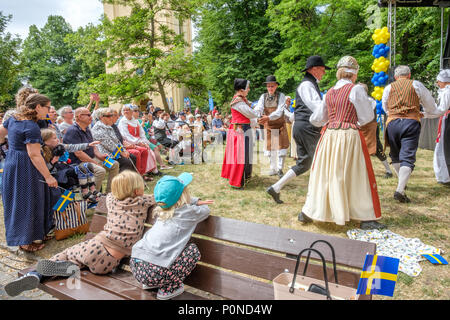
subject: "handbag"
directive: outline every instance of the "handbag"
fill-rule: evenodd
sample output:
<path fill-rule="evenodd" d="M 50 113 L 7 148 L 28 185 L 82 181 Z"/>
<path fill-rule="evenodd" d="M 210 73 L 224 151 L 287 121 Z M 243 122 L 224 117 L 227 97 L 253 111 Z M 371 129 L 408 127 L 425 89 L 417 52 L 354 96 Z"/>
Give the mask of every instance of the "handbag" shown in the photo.
<path fill-rule="evenodd" d="M 357 289 L 338 284 L 336 262 L 334 248 L 327 241 L 319 240 L 312 243 L 310 247 L 303 250 L 298 254 L 295 269 L 293 274 L 286 272 L 279 274 L 273 281 L 275 300 L 330 300 L 334 299 L 339 300 L 356 300 L 360 297 L 356 293 Z M 335 283 L 328 283 L 326 262 L 321 252 L 313 248 L 314 244 L 321 242 L 326 244 L 330 247 L 332 254 Z M 309 264 L 309 259 L 312 251 L 321 257 L 324 277 L 324 281 L 310 277 L 305 275 Z M 297 273 L 303 252 L 308 252 L 308 254 L 302 276 L 298 276 Z"/>
<path fill-rule="evenodd" d="M 88 207 L 87 201 L 72 201 L 66 208 L 63 212 L 54 211 L 55 233 L 55 239 L 60 240 L 65 239 L 75 234 L 86 234 L 89 229 L 89 223 L 87 220 L 86 212 Z"/>

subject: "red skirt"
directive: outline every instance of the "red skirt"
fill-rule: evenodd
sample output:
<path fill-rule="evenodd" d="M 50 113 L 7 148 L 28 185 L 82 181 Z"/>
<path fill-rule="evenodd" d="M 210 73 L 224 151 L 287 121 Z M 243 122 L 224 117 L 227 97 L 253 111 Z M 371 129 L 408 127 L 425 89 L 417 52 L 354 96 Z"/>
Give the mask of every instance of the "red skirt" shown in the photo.
<path fill-rule="evenodd" d="M 227 135 L 227 140 L 222 168 L 221 177 L 228 179 L 231 186 L 237 187 L 241 187 L 242 185 L 245 163 L 245 156 L 246 152 L 245 147 L 245 135 L 242 129 L 235 131 L 232 124 L 229 129 Z"/>

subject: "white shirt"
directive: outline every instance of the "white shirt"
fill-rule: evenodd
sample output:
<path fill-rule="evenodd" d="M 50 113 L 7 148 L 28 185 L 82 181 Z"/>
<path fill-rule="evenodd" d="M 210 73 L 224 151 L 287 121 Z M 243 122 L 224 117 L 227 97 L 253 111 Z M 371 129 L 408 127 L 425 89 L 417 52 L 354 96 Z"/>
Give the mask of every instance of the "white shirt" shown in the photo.
<path fill-rule="evenodd" d="M 279 95 L 278 105 L 276 110 L 269 115 L 269 120 L 276 120 L 283 116 L 284 114 L 286 99 L 284 94 L 280 92 Z M 254 110 L 257 112 L 260 117 L 264 114 L 264 95 L 265 94 L 261 95 L 256 106 Z"/>
<path fill-rule="evenodd" d="M 359 125 L 362 126 L 370 122 L 374 119 L 374 108 L 376 105 L 376 101 L 369 97 L 363 86 L 359 85 L 355 85 L 351 90 L 349 96 L 350 101 L 354 106 L 357 114 L 358 120 Z M 321 106 L 316 109 L 310 117 L 310 121 L 314 126 L 321 127 L 328 122 L 328 111 L 326 103 L 326 96 L 324 96 Z M 340 79 L 333 88 L 338 89 L 342 87 L 347 84 L 352 83 L 349 79 Z"/>
<path fill-rule="evenodd" d="M 435 101 L 430 92 L 422 83 L 414 79 L 412 85 L 415 91 L 419 98 L 420 103 L 423 107 L 424 111 L 424 114 L 432 115 L 437 114 L 437 110 Z M 391 84 L 385 87 L 382 98 L 382 106 L 387 115 L 388 114 L 387 103 L 389 96 L 391 88 Z"/>
<path fill-rule="evenodd" d="M 149 142 L 147 138 L 146 137 L 145 132 L 143 128 L 137 120 L 133 118 L 131 120 L 127 120 L 127 119 L 128 118 L 124 117 L 119 121 L 118 128 L 121 134 L 125 140 L 132 144 L 144 143 L 148 144 Z M 139 129 L 139 138 L 135 137 L 131 135 L 128 129 L 128 124 L 129 124 L 134 127 L 138 127 Z"/>
<path fill-rule="evenodd" d="M 425 117 L 428 118 L 435 118 L 443 116 L 449 109 L 450 107 L 450 84 L 445 87 L 441 89 L 439 89 L 438 93 L 438 97 L 439 105 L 438 105 L 435 113 L 430 113 L 424 112 Z"/>
<path fill-rule="evenodd" d="M 166 128 L 166 124 L 164 120 L 162 118 L 158 118 L 153 121 L 152 126 L 158 129 L 164 129 Z"/>
<path fill-rule="evenodd" d="M 317 109 L 321 107 L 323 102 L 320 95 L 317 93 L 316 89 L 313 84 L 309 81 L 304 81 L 297 87 L 297 92 L 300 97 L 306 106 L 313 112 Z"/>
<path fill-rule="evenodd" d="M 246 104 L 246 103 L 241 101 L 233 105 L 232 108 L 233 109 L 239 112 L 246 117 L 250 119 L 250 123 L 251 127 L 256 127 L 257 123 L 257 119 L 259 116 L 258 112 L 257 112 Z"/>

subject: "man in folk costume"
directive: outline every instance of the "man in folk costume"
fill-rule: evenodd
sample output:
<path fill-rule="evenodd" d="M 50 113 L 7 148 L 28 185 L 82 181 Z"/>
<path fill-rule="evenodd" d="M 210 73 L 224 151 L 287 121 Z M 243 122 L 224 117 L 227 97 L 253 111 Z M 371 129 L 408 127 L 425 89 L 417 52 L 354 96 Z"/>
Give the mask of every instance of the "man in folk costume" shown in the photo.
<path fill-rule="evenodd" d="M 374 155 L 381 161 L 385 168 L 386 172 L 384 178 L 391 178 L 393 175 L 388 162 L 386 154 L 384 153 L 384 149 L 379 137 L 379 128 L 378 124 L 376 120 L 376 108 L 374 108 L 374 120 L 363 126 L 362 125 L 360 129 L 364 136 L 369 153 L 372 157 Z"/>
<path fill-rule="evenodd" d="M 426 114 L 437 114 L 437 110 L 435 102 L 430 92 L 421 82 L 411 79 L 411 72 L 409 66 L 398 66 L 395 70 L 394 75 L 395 81 L 384 88 L 382 100 L 382 105 L 387 115 L 386 131 L 387 141 L 390 147 L 390 156 L 392 161 L 392 165 L 398 176 L 398 183 L 397 188 L 394 194 L 394 199 L 402 203 L 409 203 L 410 199 L 405 195 L 405 188 L 413 170 L 416 159 L 416 154 L 418 147 L 421 128 L 420 120 L 423 116 L 420 109 L 421 104 Z"/>
<path fill-rule="evenodd" d="M 367 95 L 367 86 L 355 84 L 359 68 L 356 59 L 350 56 L 345 56 L 337 63 L 337 83 L 329 90 L 324 98 L 324 103 L 312 115 L 310 119 L 311 123 L 318 127 L 324 126 L 323 134 L 317 146 L 311 170 L 306 201 L 298 219 L 303 223 L 308 223 L 314 221 L 331 222 L 342 225 L 351 220 L 361 221 L 361 229 L 380 229 L 386 227 L 375 220 L 381 219 L 381 210 L 373 168 L 363 134 L 360 130 L 360 126 L 369 123 L 373 118 L 373 100 Z"/>
<path fill-rule="evenodd" d="M 433 162 L 434 169 L 436 177 L 438 183 L 450 185 L 450 109 L 450 69 L 446 69 L 441 71 L 437 77 L 436 85 L 439 87 L 439 99 L 438 114 L 435 116 L 440 116 Z M 427 117 L 433 117 L 433 115 L 424 114 Z"/>
<path fill-rule="evenodd" d="M 265 156 L 269 157 L 270 165 L 270 176 L 278 174 L 280 178 L 284 175 L 282 171 L 289 146 L 289 139 L 284 114 L 286 99 L 284 94 L 277 91 L 279 84 L 276 80 L 275 76 L 271 75 L 266 78 L 266 83 L 267 93 L 262 94 L 254 110 L 260 115 L 265 115 L 269 117 L 269 121 L 265 123 L 264 127 L 265 131 Z"/>
<path fill-rule="evenodd" d="M 312 125 L 309 120 L 312 113 L 322 105 L 322 98 L 318 84 L 329 67 L 325 65 L 323 59 L 318 55 L 308 57 L 305 68 L 301 72 L 306 72 L 302 81 L 296 91 L 296 105 L 293 115 L 285 109 L 285 114 L 289 116 L 291 122 L 294 122 L 292 134 L 296 143 L 297 157 L 296 165 L 290 168 L 282 178 L 276 183 L 268 188 L 267 191 L 278 204 L 284 203 L 280 198 L 280 191 L 290 180 L 304 173 L 310 169 L 314 155 L 315 149 L 320 137 L 320 129 Z"/>
<path fill-rule="evenodd" d="M 232 118 L 230 127 L 227 133 L 227 140 L 221 175 L 222 178 L 228 179 L 231 187 L 243 189 L 245 182 L 251 177 L 252 171 L 252 160 L 253 142 L 251 124 L 256 125 L 256 121 L 258 114 L 255 110 L 251 108 L 251 105 L 246 98 L 250 89 L 250 81 L 243 79 L 234 79 L 234 86 L 235 94 L 231 102 L 231 114 Z M 267 121 L 268 117 L 263 115 L 262 120 Z"/>

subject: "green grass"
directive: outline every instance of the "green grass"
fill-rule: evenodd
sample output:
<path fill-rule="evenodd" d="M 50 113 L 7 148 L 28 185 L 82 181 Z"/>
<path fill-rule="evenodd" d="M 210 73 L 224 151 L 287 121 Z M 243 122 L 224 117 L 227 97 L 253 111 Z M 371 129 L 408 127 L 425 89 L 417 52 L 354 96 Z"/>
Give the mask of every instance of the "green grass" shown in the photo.
<path fill-rule="evenodd" d="M 177 175 L 183 172 L 193 172 L 194 179 L 190 186 L 191 194 L 204 199 L 212 199 L 216 202 L 210 206 L 213 215 L 293 229 L 347 238 L 346 232 L 359 226 L 356 222 L 350 222 L 343 227 L 330 223 L 316 223 L 303 226 L 297 220 L 297 216 L 305 202 L 309 179 L 309 173 L 299 176 L 288 183 L 282 191 L 281 198 L 285 203 L 281 205 L 276 204 L 265 192 L 266 188 L 278 180 L 276 176 L 270 177 L 266 175 L 269 167 L 267 159 L 262 157 L 263 163 L 254 165 L 252 179 L 244 191 L 230 188 L 226 180 L 220 177 L 222 163 L 210 164 L 176 166 L 173 170 L 165 171 L 166 174 Z M 448 241 L 450 234 L 450 188 L 437 184 L 432 169 L 433 151 L 418 150 L 416 167 L 413 172 L 406 192 L 412 201 L 410 204 L 401 204 L 392 199 L 397 183 L 397 178 L 384 179 L 384 167 L 376 158 L 372 158 L 382 210 L 382 222 L 393 232 L 408 238 L 418 238 L 426 244 L 439 248 L 444 251 L 443 256 L 449 261 L 450 246 Z M 423 270 L 419 277 L 410 277 L 400 272 L 393 298 L 374 295 L 374 299 L 391 300 L 450 299 L 450 266 L 434 265 L 424 261 L 419 264 Z M 38 255 L 46 258 L 82 240 L 82 237 L 75 236 L 62 241 L 51 240 Z M 294 164 L 294 160 L 288 157 L 285 168 Z M 0 230 L 4 233 L 3 220 L 0 216 Z M 147 184 L 152 191 L 156 180 Z"/>

